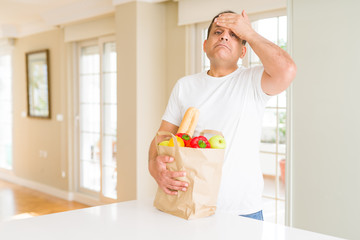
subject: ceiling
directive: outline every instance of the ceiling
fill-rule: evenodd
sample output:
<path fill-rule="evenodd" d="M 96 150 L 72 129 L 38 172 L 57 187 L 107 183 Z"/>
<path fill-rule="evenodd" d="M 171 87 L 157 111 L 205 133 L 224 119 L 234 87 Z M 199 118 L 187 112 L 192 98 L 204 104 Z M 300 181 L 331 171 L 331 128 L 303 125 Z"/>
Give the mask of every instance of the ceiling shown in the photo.
<path fill-rule="evenodd" d="M 0 38 L 18 38 L 37 33 L 53 29 L 57 27 L 81 20 L 115 12 L 115 6 L 126 2 L 137 1 L 135 0 L 0 0 Z M 144 0 L 147 2 L 160 2 L 163 0 Z"/>

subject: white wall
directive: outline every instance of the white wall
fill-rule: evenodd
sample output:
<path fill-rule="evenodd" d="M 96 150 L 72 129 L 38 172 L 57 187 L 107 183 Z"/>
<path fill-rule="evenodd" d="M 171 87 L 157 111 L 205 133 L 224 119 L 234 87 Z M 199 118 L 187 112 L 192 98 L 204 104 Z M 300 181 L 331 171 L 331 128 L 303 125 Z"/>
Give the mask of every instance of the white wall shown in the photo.
<path fill-rule="evenodd" d="M 115 33 L 116 29 L 115 23 L 115 15 L 111 14 L 107 16 L 99 19 L 99 18 L 92 20 L 71 24 L 64 27 L 64 41 L 67 42 L 80 41 L 88 39 L 97 38 L 97 37 Z"/>
<path fill-rule="evenodd" d="M 165 61 L 166 57 L 166 41 L 165 24 L 166 14 L 165 16 L 166 5 L 161 3 L 157 4 L 147 3 L 138 3 L 138 7 L 137 12 L 138 16 L 137 43 L 137 64 L 138 68 L 137 73 L 137 132 L 137 199 L 144 199 L 155 196 L 157 185 L 155 181 L 148 172 L 148 154 L 149 146 L 157 131 L 161 122 L 161 118 L 166 106 L 166 96 L 167 86 L 165 77 L 166 75 L 166 65 Z"/>
<path fill-rule="evenodd" d="M 116 6 L 116 30 L 118 61 L 118 137 L 118 183 L 117 188 L 119 201 L 150 198 L 155 196 L 157 185 L 148 170 L 148 152 L 150 144 L 160 126 L 161 118 L 166 106 L 167 101 L 166 58 L 166 3 L 129 2 Z"/>
<path fill-rule="evenodd" d="M 178 17 L 179 21 L 179 25 L 182 25 L 196 23 L 207 21 L 211 21 L 213 17 L 217 15 L 220 12 L 226 10 L 231 10 L 240 13 L 243 9 L 250 15 L 255 13 L 257 14 L 286 8 L 286 0 L 250 0 L 252 1 L 231 0 L 179 0 L 179 13 Z"/>
<path fill-rule="evenodd" d="M 360 211 L 360 126 L 360 96 L 359 92 L 360 86 L 359 68 L 360 64 L 360 29 L 357 25 L 360 21 L 360 1 L 351 0 L 337 1 L 315 0 L 289 0 L 292 14 L 293 48 L 293 56 L 298 68 L 297 76 L 293 84 L 293 108 L 292 122 L 293 126 L 292 189 L 292 203 L 293 209 L 292 220 L 293 226 L 309 230 L 351 239 L 360 239 L 359 221 Z"/>

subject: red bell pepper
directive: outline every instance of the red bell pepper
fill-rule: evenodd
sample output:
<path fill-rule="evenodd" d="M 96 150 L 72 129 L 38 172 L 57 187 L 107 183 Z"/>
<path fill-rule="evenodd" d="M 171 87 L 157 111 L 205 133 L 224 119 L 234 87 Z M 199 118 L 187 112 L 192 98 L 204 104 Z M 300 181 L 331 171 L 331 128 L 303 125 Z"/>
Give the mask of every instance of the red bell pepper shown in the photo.
<path fill-rule="evenodd" d="M 195 137 L 191 140 L 190 145 L 193 148 L 210 148 L 210 144 L 207 139 L 206 137 L 202 136 L 197 136 L 199 137 Z"/>
<path fill-rule="evenodd" d="M 190 143 L 192 139 L 188 134 L 184 133 L 178 133 L 175 135 L 183 139 L 185 146 L 186 147 L 190 147 Z"/>

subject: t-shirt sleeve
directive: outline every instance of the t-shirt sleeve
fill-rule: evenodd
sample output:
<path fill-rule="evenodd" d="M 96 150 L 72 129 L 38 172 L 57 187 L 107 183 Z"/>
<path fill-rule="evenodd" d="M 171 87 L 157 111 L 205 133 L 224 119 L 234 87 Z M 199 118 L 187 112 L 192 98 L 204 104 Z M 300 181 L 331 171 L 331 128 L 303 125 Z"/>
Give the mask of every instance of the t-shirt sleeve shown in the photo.
<path fill-rule="evenodd" d="M 264 67 L 261 65 L 260 65 L 252 68 L 252 82 L 253 84 L 255 97 L 259 100 L 264 104 L 266 104 L 266 103 L 272 96 L 266 94 L 263 90 L 261 86 L 261 79 L 264 71 Z"/>
<path fill-rule="evenodd" d="M 164 120 L 173 124 L 177 126 L 180 126 L 182 118 L 181 117 L 181 108 L 179 99 L 179 80 L 175 85 L 170 96 L 165 112 L 162 118 L 162 120 Z"/>

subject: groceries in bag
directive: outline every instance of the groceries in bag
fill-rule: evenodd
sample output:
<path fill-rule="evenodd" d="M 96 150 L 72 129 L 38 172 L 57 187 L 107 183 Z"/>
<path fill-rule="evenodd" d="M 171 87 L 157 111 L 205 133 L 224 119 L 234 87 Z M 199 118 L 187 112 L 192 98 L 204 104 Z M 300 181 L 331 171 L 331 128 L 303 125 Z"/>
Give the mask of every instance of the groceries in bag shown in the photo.
<path fill-rule="evenodd" d="M 186 192 L 179 191 L 177 195 L 171 195 L 167 194 L 159 187 L 157 191 L 154 202 L 154 206 L 162 211 L 185 219 L 193 219 L 210 216 L 215 213 L 222 172 L 222 166 L 224 159 L 225 149 L 214 144 L 215 148 L 211 148 L 210 140 L 215 136 L 219 136 L 224 139 L 222 132 L 211 130 L 205 130 L 201 131 L 200 136 L 193 136 L 195 127 L 184 123 L 181 130 L 175 135 L 169 132 L 158 132 L 155 140 L 157 144 L 157 136 L 166 136 L 171 138 L 165 141 L 171 141 L 175 144 L 170 148 L 164 141 L 157 145 L 158 155 L 165 155 L 174 157 L 174 161 L 166 164 L 169 171 L 185 171 L 187 176 L 177 178 L 178 180 L 188 182 L 189 186 Z M 194 119 L 190 123 L 197 123 L 199 111 L 195 111 L 187 116 Z M 211 134 L 215 135 L 208 141 L 204 134 Z M 183 144 L 178 144 L 179 138 L 183 140 L 185 148 L 180 146 Z M 188 118 L 185 122 L 189 122 Z"/>

